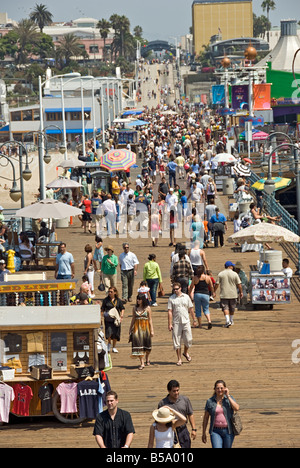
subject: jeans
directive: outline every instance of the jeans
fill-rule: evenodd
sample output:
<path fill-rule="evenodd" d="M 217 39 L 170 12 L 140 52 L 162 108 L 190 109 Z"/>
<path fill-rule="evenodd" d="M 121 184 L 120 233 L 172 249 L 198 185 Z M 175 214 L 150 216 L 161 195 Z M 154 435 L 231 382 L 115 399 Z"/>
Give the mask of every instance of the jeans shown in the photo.
<path fill-rule="evenodd" d="M 72 275 L 66 275 L 58 274 L 56 278 L 56 279 L 61 280 L 68 280 L 72 279 Z"/>
<path fill-rule="evenodd" d="M 209 310 L 209 304 L 210 296 L 206 294 L 196 293 L 195 292 L 194 297 L 195 311 L 196 317 L 201 317 L 202 313 L 202 309 L 203 309 L 203 313 L 206 315 L 210 313 Z"/>
<path fill-rule="evenodd" d="M 216 428 L 216 426 L 210 436 L 211 440 L 212 448 L 231 448 L 234 440 L 234 434 L 229 434 L 228 429 L 229 428 Z"/>
<path fill-rule="evenodd" d="M 157 278 L 153 279 L 147 279 L 147 284 L 150 289 L 149 294 L 150 292 L 151 301 L 151 305 L 152 305 L 157 302 L 156 301 L 157 287 L 158 289 L 159 279 Z"/>
<path fill-rule="evenodd" d="M 169 184 L 171 188 L 172 186 L 172 179 L 174 183 L 174 188 L 176 184 L 176 174 L 175 170 L 173 173 L 173 171 L 169 171 Z"/>
<path fill-rule="evenodd" d="M 132 270 L 121 270 L 122 291 L 122 299 L 127 300 L 131 298 L 132 298 L 134 281 L 134 269 L 130 269 Z"/>

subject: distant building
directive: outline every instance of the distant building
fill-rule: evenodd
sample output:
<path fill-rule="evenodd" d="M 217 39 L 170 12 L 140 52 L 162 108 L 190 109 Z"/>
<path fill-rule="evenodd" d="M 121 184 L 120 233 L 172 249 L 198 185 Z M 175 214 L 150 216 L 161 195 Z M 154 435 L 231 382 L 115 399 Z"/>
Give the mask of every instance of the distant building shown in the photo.
<path fill-rule="evenodd" d="M 253 15 L 252 0 L 194 0 L 192 7 L 194 46 L 195 55 L 197 55 L 202 51 L 203 47 L 209 44 L 212 36 L 221 35 L 223 40 L 227 40 L 240 37 L 253 37 Z"/>

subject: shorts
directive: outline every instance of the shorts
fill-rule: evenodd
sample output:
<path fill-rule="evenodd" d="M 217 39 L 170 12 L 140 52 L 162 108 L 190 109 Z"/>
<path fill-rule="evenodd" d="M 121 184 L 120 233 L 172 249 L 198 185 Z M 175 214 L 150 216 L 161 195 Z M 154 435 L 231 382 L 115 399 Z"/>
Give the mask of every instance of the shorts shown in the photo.
<path fill-rule="evenodd" d="M 172 335 L 174 348 L 175 350 L 180 348 L 181 346 L 181 341 L 183 341 L 184 345 L 189 349 L 192 345 L 192 335 L 191 326 L 189 322 L 184 324 L 180 323 L 174 323 L 173 326 L 173 330 Z"/>
<path fill-rule="evenodd" d="M 221 306 L 223 312 L 228 311 L 231 313 L 234 313 L 236 308 L 237 308 L 237 299 L 227 299 L 221 298 L 220 302 Z"/>

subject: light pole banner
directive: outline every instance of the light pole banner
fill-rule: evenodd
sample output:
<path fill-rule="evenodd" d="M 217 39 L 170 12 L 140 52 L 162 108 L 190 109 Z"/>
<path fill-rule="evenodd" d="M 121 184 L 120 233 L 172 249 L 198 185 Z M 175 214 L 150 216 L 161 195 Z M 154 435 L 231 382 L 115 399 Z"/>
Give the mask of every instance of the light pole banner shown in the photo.
<path fill-rule="evenodd" d="M 253 94 L 254 100 L 253 109 L 256 110 L 270 110 L 271 108 L 271 84 L 254 84 L 253 87 Z"/>
<path fill-rule="evenodd" d="M 215 105 L 225 104 L 225 89 L 224 85 L 214 85 L 216 86 L 212 86 L 212 103 Z"/>
<path fill-rule="evenodd" d="M 236 86 L 232 86 L 232 108 L 235 109 L 239 109 L 246 108 L 243 106 L 247 105 L 248 107 L 249 99 L 249 89 L 248 85 L 240 85 Z"/>

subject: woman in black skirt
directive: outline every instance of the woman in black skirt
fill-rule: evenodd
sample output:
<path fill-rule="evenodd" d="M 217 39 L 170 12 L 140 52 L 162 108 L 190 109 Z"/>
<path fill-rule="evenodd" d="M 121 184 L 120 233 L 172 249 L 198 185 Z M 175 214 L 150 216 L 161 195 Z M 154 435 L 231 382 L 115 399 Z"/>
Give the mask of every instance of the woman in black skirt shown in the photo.
<path fill-rule="evenodd" d="M 120 322 L 122 322 L 123 317 L 125 309 L 123 302 L 119 298 L 117 289 L 114 287 L 110 287 L 108 291 L 108 296 L 103 300 L 102 304 L 101 311 L 104 317 L 105 331 L 105 336 L 108 341 L 108 352 L 111 348 L 111 341 L 113 341 L 113 345 L 112 352 L 117 353 L 118 351 L 116 345 L 117 341 L 120 341 L 121 329 L 121 323 L 119 327 L 114 324 L 115 319 L 109 316 L 108 312 L 112 309 L 115 309 L 119 312 Z"/>

